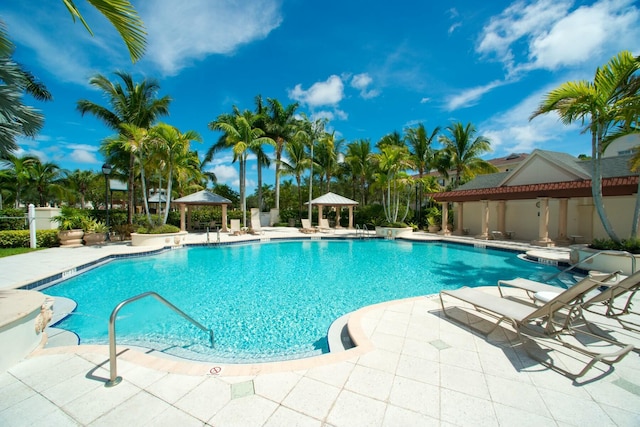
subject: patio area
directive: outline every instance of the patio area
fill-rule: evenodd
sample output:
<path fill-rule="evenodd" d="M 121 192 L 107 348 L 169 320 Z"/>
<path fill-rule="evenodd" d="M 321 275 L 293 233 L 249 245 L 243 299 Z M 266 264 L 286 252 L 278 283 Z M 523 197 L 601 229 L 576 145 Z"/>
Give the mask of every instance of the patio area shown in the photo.
<path fill-rule="evenodd" d="M 475 316 L 462 317 L 463 323 L 444 318 L 438 296 L 423 296 L 365 307 L 350 315 L 349 327 L 359 345 L 352 349 L 301 360 L 251 365 L 221 365 L 189 362 L 118 346 L 118 372 L 123 382 L 111 389 L 103 386 L 109 377 L 108 346 L 44 347 L 0 375 L 0 425 L 21 426 L 43 425 L 52 426 L 82 425 L 225 426 L 396 426 L 431 425 L 516 426 L 563 425 L 640 426 L 640 362 L 638 352 L 632 352 L 609 372 L 607 365 L 597 364 L 587 375 L 576 382 L 530 359 L 509 327 L 503 326 L 487 337 L 473 332 L 463 322 L 477 322 Z M 141 250 L 119 243 L 98 248 L 50 249 L 0 260 L 3 277 L 0 289 L 36 280 L 107 255 Z M 640 346 L 639 335 L 625 331 L 597 316 L 590 317 L 619 340 Z M 265 235 L 234 237 L 223 234 L 220 241 L 304 236 L 295 229 L 265 229 Z M 548 355 L 563 364 L 581 363 L 568 356 L 552 352 Z M 189 234 L 188 243 L 203 242 L 205 234 Z M 518 242 L 495 242 L 525 250 L 528 245 Z M 418 239 L 432 239 L 440 237 L 413 232 Z M 347 235 L 355 231 L 341 230 L 329 237 Z M 457 311 L 459 304 L 451 301 L 447 306 Z M 484 288 L 488 292 L 498 292 L 493 288 Z"/>

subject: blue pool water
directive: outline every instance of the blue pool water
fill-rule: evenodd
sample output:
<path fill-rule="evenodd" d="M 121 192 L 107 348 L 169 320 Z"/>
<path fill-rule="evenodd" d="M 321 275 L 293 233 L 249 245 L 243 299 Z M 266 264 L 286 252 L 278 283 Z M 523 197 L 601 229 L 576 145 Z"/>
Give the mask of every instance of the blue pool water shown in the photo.
<path fill-rule="evenodd" d="M 69 297 L 78 303 L 76 311 L 56 326 L 76 332 L 83 343 L 108 343 L 108 320 L 111 312 L 119 302 L 144 292 L 155 291 L 215 332 L 215 347 L 209 348 L 207 335 L 154 299 L 144 299 L 125 306 L 119 313 L 117 324 L 118 344 L 139 344 L 195 359 L 228 362 L 262 361 L 298 358 L 327 352 L 327 331 L 332 322 L 342 315 L 371 304 L 402 298 L 436 293 L 442 289 L 453 289 L 463 286 L 495 285 L 497 280 L 519 277 L 541 280 L 553 274 L 557 269 L 520 260 L 515 253 L 453 244 L 379 240 L 361 241 L 316 240 L 181 249 L 147 257 L 114 261 L 45 290 L 48 295 Z"/>

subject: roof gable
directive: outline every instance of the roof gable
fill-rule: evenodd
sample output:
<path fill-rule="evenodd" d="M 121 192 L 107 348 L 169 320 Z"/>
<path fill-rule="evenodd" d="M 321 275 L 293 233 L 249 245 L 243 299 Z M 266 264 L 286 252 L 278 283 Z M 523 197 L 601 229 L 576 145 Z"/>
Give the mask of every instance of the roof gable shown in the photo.
<path fill-rule="evenodd" d="M 501 182 L 499 186 L 512 186 L 571 181 L 586 180 L 590 179 L 589 174 L 578 164 L 579 159 L 565 153 L 561 153 L 539 150 L 534 150 L 534 152 L 528 157 Z"/>

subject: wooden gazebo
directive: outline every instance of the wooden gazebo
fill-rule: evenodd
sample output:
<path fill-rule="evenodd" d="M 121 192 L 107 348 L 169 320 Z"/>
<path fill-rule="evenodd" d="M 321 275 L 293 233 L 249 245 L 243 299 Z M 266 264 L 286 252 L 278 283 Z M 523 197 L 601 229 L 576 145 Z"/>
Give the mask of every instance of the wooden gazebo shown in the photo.
<path fill-rule="evenodd" d="M 348 228 L 353 230 L 353 208 L 358 205 L 358 202 L 336 194 L 329 192 L 313 200 L 310 203 L 317 206 L 319 210 L 319 215 L 321 215 L 323 206 L 335 207 L 338 214 L 338 220 L 340 217 L 339 213 L 342 207 L 348 207 L 349 211 L 349 217 Z M 340 228 L 339 219 L 336 223 L 336 228 Z M 309 202 L 304 203 L 309 204 Z"/>
<path fill-rule="evenodd" d="M 197 205 L 222 206 L 222 226 L 221 231 L 225 232 L 228 231 L 227 226 L 227 205 L 232 205 L 231 201 L 219 195 L 205 190 L 203 190 L 174 200 L 172 201 L 180 206 L 180 228 L 182 231 L 186 231 L 186 224 L 187 222 L 185 216 L 187 205 Z M 188 210 L 188 222 L 191 223 L 191 210 Z"/>

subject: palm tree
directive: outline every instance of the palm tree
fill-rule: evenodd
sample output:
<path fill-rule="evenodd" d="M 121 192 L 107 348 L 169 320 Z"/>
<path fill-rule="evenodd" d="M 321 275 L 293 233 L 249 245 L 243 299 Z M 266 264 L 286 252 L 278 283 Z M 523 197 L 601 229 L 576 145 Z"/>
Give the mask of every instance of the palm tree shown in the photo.
<path fill-rule="evenodd" d="M 333 176 L 338 170 L 340 153 L 344 140 L 335 138 L 335 132 L 330 133 L 326 133 L 319 139 L 319 143 L 317 149 L 315 161 L 319 169 L 320 177 L 320 186 L 322 191 L 323 176 L 326 179 L 327 191 L 330 191 L 331 180 Z"/>
<path fill-rule="evenodd" d="M 123 84 L 110 82 L 105 76 L 98 74 L 91 78 L 89 83 L 102 91 L 107 98 L 111 109 L 85 99 L 77 101 L 77 108 L 82 115 L 89 113 L 101 120 L 107 126 L 119 133 L 124 133 L 122 125 L 127 124 L 140 128 L 149 129 L 158 117 L 168 114 L 168 109 L 171 99 L 167 96 L 156 98 L 160 83 L 154 80 L 144 80 L 139 83 L 134 82 L 130 74 L 118 71 L 114 74 L 121 79 Z M 125 169 L 128 174 L 129 199 L 128 206 L 128 223 L 132 224 L 134 206 L 135 184 L 134 166 L 135 160 L 133 153 L 129 153 L 129 166 Z M 120 154 L 116 151 L 111 151 L 111 155 L 116 157 Z"/>
<path fill-rule="evenodd" d="M 540 115 L 555 111 L 563 123 L 567 125 L 577 122 L 584 126 L 583 131 L 591 133 L 592 161 L 592 197 L 601 222 L 609 237 L 616 242 L 620 241 L 609 220 L 605 210 L 602 195 L 602 181 L 601 160 L 608 135 L 615 126 L 626 122 L 626 127 L 637 120 L 639 87 L 637 73 L 640 68 L 640 57 L 634 57 L 629 51 L 623 51 L 609 60 L 609 62 L 596 70 L 593 82 L 587 81 L 574 81 L 564 83 L 547 94 L 537 109 L 531 116 L 530 120 Z"/>
<path fill-rule="evenodd" d="M 101 14 L 107 18 L 118 32 L 128 48 L 132 61 L 135 62 L 141 58 L 144 52 L 146 42 L 145 38 L 146 34 L 143 23 L 135 9 L 128 0 L 87 0 L 88 3 L 98 10 Z M 94 34 L 80 13 L 72 0 L 62 0 L 74 19 L 79 19 L 91 35 Z"/>
<path fill-rule="evenodd" d="M 355 141 L 347 145 L 345 160 L 350 166 L 353 176 L 359 178 L 361 195 L 361 206 L 365 206 L 367 202 L 367 191 L 366 187 L 367 179 L 372 175 L 371 164 L 371 145 L 369 140 L 363 140 L 365 139 Z"/>
<path fill-rule="evenodd" d="M 264 136 L 264 131 L 256 126 L 256 122 L 259 117 L 248 109 L 241 113 L 235 105 L 233 115 L 225 114 L 220 115 L 217 120 L 209 123 L 209 128 L 213 130 L 217 130 L 225 132 L 218 145 L 225 145 L 232 148 L 234 156 L 234 161 L 239 160 L 240 188 L 241 209 L 243 217 L 243 226 L 247 227 L 246 218 L 246 163 L 249 150 L 253 150 L 265 143 L 275 143 L 272 139 Z"/>
<path fill-rule="evenodd" d="M 43 84 L 36 80 L 34 76 L 17 64 L 8 56 L 0 56 L 0 157 L 5 157 L 18 148 L 16 138 L 20 136 L 34 137 L 40 130 L 44 124 L 44 117 L 38 110 L 23 104 L 22 98 L 24 93 L 28 94 L 39 100 L 46 101 L 52 100 L 52 96 Z"/>
<path fill-rule="evenodd" d="M 403 191 L 411 181 L 404 171 L 415 167 L 406 146 L 401 146 L 393 144 L 382 144 L 380 153 L 373 154 L 372 157 L 378 168 L 377 179 L 378 185 L 383 189 L 382 196 L 382 203 L 387 221 L 391 223 L 398 222 Z M 404 221 L 408 212 L 409 202 L 409 197 L 407 197 L 407 205 L 403 216 L 400 221 Z M 386 195 L 384 190 L 386 186 Z"/>
<path fill-rule="evenodd" d="M 439 141 L 444 144 L 444 148 L 445 164 L 456 171 L 456 175 L 454 184 L 454 188 L 460 185 L 462 182 L 473 178 L 476 174 L 487 173 L 494 173 L 498 171 L 493 165 L 480 158 L 481 155 L 491 151 L 491 144 L 489 140 L 483 136 L 476 136 L 476 128 L 470 123 L 463 125 L 460 121 L 451 125 L 446 128 L 450 136 L 442 135 L 439 137 Z"/>
<path fill-rule="evenodd" d="M 47 202 L 54 193 L 61 194 L 64 188 L 60 185 L 60 170 L 59 166 L 51 162 L 42 163 L 38 161 L 29 164 L 28 171 L 31 182 L 38 195 L 39 204 L 40 208 L 46 206 Z"/>
<path fill-rule="evenodd" d="M 148 204 L 147 190 L 145 174 L 146 157 L 152 153 L 152 146 L 155 142 L 149 135 L 149 131 L 145 128 L 136 126 L 132 124 L 124 123 L 121 125 L 122 133 L 104 140 L 103 145 L 105 151 L 114 150 L 127 153 L 134 161 L 134 166 L 130 168 L 130 174 L 135 171 L 135 165 L 139 167 L 145 213 L 147 217 L 147 222 L 149 226 L 153 225 Z"/>
<path fill-rule="evenodd" d="M 160 123 L 152 128 L 150 132 L 150 137 L 156 142 L 156 148 L 162 155 L 167 171 L 167 180 L 166 203 L 163 224 L 166 224 L 170 206 L 172 190 L 172 185 L 174 178 L 173 172 L 176 165 L 184 162 L 189 156 L 190 141 L 202 142 L 202 138 L 196 131 L 190 130 L 182 133 L 176 128 L 164 123 Z"/>
<path fill-rule="evenodd" d="M 288 144 L 284 146 L 285 155 L 283 160 L 281 160 L 283 173 L 285 175 L 291 175 L 295 176 L 296 182 L 298 189 L 298 212 L 302 212 L 302 176 L 309 165 L 310 160 L 307 156 L 305 149 L 305 144 L 302 138 L 296 137 L 290 139 Z"/>
<path fill-rule="evenodd" d="M 404 139 L 398 131 L 393 131 L 393 132 L 384 136 L 380 139 L 376 145 L 376 147 L 380 150 L 383 146 L 390 145 L 402 147 L 406 146 Z"/>
<path fill-rule="evenodd" d="M 27 155 L 20 157 L 10 154 L 0 161 L 8 168 L 8 178 L 12 183 L 12 187 L 14 188 L 15 198 L 14 206 L 17 210 L 21 201 L 23 192 L 28 189 L 30 183 L 31 177 L 29 172 L 32 165 L 41 161 L 35 156 Z"/>
<path fill-rule="evenodd" d="M 85 207 L 85 197 L 88 190 L 95 177 L 94 173 L 90 171 L 82 171 L 77 168 L 74 172 L 64 171 L 65 177 L 65 182 L 71 191 L 78 195 L 80 199 L 80 205 L 83 210 Z"/>
<path fill-rule="evenodd" d="M 423 200 L 423 193 L 424 189 L 423 182 L 423 177 L 425 173 L 436 167 L 437 151 L 433 149 L 432 143 L 436 140 L 436 136 L 440 131 L 440 127 L 436 127 L 429 136 L 424 126 L 421 122 L 417 127 L 408 129 L 405 136 L 405 140 L 411 154 L 411 158 L 415 165 L 418 175 L 418 192 L 415 205 L 416 219 L 420 222 L 422 218 L 421 211 Z"/>
<path fill-rule="evenodd" d="M 275 172 L 275 208 L 280 210 L 280 188 L 281 162 L 283 150 L 285 146 L 290 140 L 297 130 L 297 121 L 295 117 L 295 113 L 299 105 L 297 102 L 284 107 L 277 99 L 271 98 L 267 98 L 268 106 L 268 116 L 266 119 L 266 135 L 275 140 L 275 155 L 276 159 Z"/>

